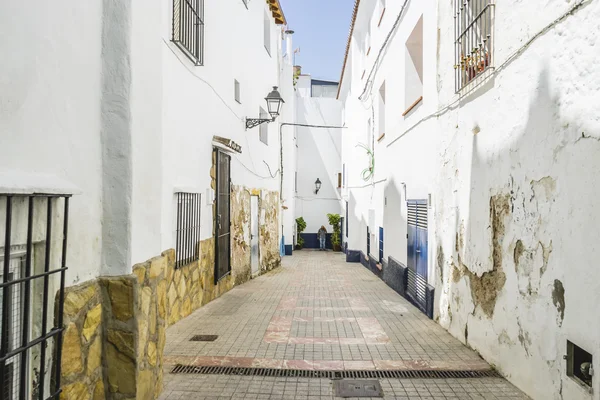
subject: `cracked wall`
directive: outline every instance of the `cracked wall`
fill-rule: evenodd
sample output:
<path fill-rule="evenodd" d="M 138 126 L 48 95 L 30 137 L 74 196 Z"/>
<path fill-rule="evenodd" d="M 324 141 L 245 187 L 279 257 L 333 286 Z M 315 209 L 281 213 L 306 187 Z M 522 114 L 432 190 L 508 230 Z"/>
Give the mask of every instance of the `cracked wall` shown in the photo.
<path fill-rule="evenodd" d="M 598 40 L 588 40 L 586 32 L 600 16 L 600 4 L 590 2 L 536 39 L 526 51 L 516 57 L 462 99 L 461 105 L 439 117 L 438 175 L 432 185 L 435 233 L 429 247 L 435 250 L 431 264 L 435 273 L 437 320 L 453 335 L 477 351 L 513 383 L 533 398 L 556 400 L 588 400 L 595 397 L 568 376 L 564 359 L 567 339 L 593 354 L 596 368 L 600 368 L 600 319 L 595 318 L 600 297 L 600 275 L 597 265 L 600 254 L 597 237 L 600 215 L 597 205 L 600 187 L 596 171 L 600 170 L 600 121 L 597 111 L 587 104 L 598 104 L 600 76 L 593 59 L 584 54 L 598 49 Z M 454 79 L 449 70 L 440 74 L 441 104 L 452 102 Z M 530 4 L 509 0 L 506 6 L 514 7 L 515 15 L 499 14 L 498 25 L 508 28 Z M 452 23 L 441 18 L 441 51 L 451 44 Z M 548 3 L 543 13 L 551 20 L 573 5 Z M 439 3 L 440 16 L 452 11 L 446 3 Z M 543 25 L 541 19 L 530 19 L 526 26 Z M 502 41 L 508 57 L 511 40 Z M 595 379 L 593 389 L 596 394 L 600 389 L 600 380 Z M 452 55 L 449 51 L 441 60 L 452 60 Z M 578 62 L 575 67 L 571 61 L 576 53 Z M 426 134 L 417 127 L 415 135 Z M 497 61 L 506 58 L 497 54 Z"/>

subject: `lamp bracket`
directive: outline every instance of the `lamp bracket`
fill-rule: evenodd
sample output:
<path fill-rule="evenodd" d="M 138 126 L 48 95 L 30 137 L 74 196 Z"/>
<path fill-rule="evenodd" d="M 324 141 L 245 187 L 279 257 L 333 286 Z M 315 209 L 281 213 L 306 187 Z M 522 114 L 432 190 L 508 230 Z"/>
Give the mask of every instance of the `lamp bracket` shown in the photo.
<path fill-rule="evenodd" d="M 264 123 L 269 123 L 274 121 L 274 118 L 272 119 L 256 118 L 258 119 L 252 118 L 246 118 L 245 122 L 246 124 L 246 129 L 251 129 L 255 127 Z"/>

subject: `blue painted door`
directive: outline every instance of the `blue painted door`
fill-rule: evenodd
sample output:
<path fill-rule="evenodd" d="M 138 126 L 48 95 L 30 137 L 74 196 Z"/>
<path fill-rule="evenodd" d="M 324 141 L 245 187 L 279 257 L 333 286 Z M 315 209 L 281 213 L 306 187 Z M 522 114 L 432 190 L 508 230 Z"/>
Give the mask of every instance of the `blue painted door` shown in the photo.
<path fill-rule="evenodd" d="M 407 200 L 408 214 L 407 239 L 407 259 L 408 271 L 407 294 L 417 306 L 424 310 L 426 305 L 426 298 L 425 296 L 428 272 L 428 235 L 427 212 L 428 211 L 427 200 Z"/>
<path fill-rule="evenodd" d="M 384 249 L 383 245 L 384 239 L 384 232 L 383 227 L 379 227 L 379 262 L 381 263 L 383 262 L 384 254 Z"/>

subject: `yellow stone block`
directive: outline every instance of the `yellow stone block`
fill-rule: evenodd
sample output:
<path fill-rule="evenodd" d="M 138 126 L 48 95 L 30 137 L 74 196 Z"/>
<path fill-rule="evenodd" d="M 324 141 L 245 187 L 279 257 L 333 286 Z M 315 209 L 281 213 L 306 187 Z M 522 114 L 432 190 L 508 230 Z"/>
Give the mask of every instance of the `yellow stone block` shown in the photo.
<path fill-rule="evenodd" d="M 88 388 L 86 385 L 80 382 L 69 385 L 63 386 L 62 391 L 60 398 L 62 400 L 89 400 L 90 396 Z"/>
<path fill-rule="evenodd" d="M 136 393 L 136 368 L 133 360 L 123 354 L 114 346 L 109 344 L 106 352 L 108 372 L 108 382 L 110 392 L 124 394 L 124 395 Z"/>
<path fill-rule="evenodd" d="M 139 284 L 143 284 L 145 280 L 146 270 L 146 264 L 139 264 L 133 268 L 133 273 L 137 276 Z"/>
<path fill-rule="evenodd" d="M 149 314 L 150 310 L 150 306 L 152 295 L 152 289 L 149 287 L 144 287 L 141 292 L 141 314 L 142 312 L 141 318 L 147 318 Z"/>
<path fill-rule="evenodd" d="M 155 382 L 154 375 L 152 370 L 145 370 L 139 372 L 138 377 L 137 391 L 136 400 L 150 400 L 154 399 L 154 394 Z"/>
<path fill-rule="evenodd" d="M 102 360 L 102 342 L 101 337 L 99 334 L 91 345 L 88 352 L 87 363 L 87 375 L 89 376 L 94 373 L 98 367 L 100 367 Z"/>
<path fill-rule="evenodd" d="M 96 384 L 93 395 L 93 400 L 105 400 L 106 398 L 105 390 L 103 382 L 101 378 Z"/>
<path fill-rule="evenodd" d="M 124 279 L 118 280 L 108 280 L 108 289 L 113 315 L 118 320 L 125 322 L 133 317 L 134 298 L 133 293 L 133 286 L 131 281 Z"/>
<path fill-rule="evenodd" d="M 153 366 L 156 366 L 157 362 L 157 350 L 156 343 L 151 341 L 149 342 L 148 343 L 148 363 Z"/>
<path fill-rule="evenodd" d="M 131 358 L 131 359 L 135 359 L 135 353 L 134 349 L 135 343 L 135 338 L 133 333 L 119 330 L 108 329 L 108 341 L 114 345 L 119 352 Z"/>
<path fill-rule="evenodd" d="M 182 309 L 181 313 L 183 319 L 184 318 L 190 315 L 192 311 L 192 307 L 190 298 L 188 296 L 183 303 Z"/>
<path fill-rule="evenodd" d="M 84 308 L 90 299 L 96 294 L 97 288 L 96 284 L 92 281 L 79 288 L 68 288 L 67 291 L 64 302 L 64 314 L 70 317 L 75 316 L 80 310 Z"/>
<path fill-rule="evenodd" d="M 63 339 L 62 358 L 61 367 L 63 376 L 83 372 L 83 366 L 81 356 L 81 339 L 78 328 L 74 323 L 70 323 L 67 327 Z"/>
<path fill-rule="evenodd" d="M 167 258 L 163 256 L 160 257 L 152 258 L 149 273 L 150 280 L 159 277 L 162 273 L 166 271 L 167 263 Z"/>
<path fill-rule="evenodd" d="M 101 322 L 102 318 L 102 305 L 98 304 L 87 313 L 84 323 L 83 328 L 83 335 L 88 342 L 95 332 L 96 332 L 97 328 Z"/>
<path fill-rule="evenodd" d="M 167 284 L 165 280 L 163 280 L 158 284 L 157 288 L 157 292 L 158 312 L 160 317 L 164 319 L 166 314 L 166 288 Z"/>

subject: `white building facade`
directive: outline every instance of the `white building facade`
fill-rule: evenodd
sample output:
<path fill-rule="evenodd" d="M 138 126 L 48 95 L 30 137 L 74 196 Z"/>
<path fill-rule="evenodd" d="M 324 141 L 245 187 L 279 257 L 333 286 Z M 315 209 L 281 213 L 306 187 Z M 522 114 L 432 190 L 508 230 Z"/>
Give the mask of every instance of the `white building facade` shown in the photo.
<path fill-rule="evenodd" d="M 475 1 L 460 2 L 359 0 L 356 5 L 339 94 L 343 107 L 343 122 L 348 128 L 342 138 L 342 167 L 347 171 L 343 192 L 349 218 L 347 260 L 362 262 L 400 292 L 403 285 L 392 280 L 390 271 L 400 271 L 403 277 L 425 281 L 426 288 L 411 298 L 456 337 L 474 349 L 524 392 L 536 399 L 594 399 L 600 389 L 598 377 L 590 377 L 589 368 L 599 371 L 600 339 L 595 307 L 600 289 L 594 263 L 598 256 L 594 235 L 600 215 L 591 204 L 598 195 L 592 172 L 600 159 L 599 120 L 592 106 L 600 103 L 599 78 L 592 54 L 597 53 L 600 9 L 598 1 L 559 2 Z"/>
<path fill-rule="evenodd" d="M 93 2 L 78 6 L 60 1 L 49 6 L 0 5 L 0 25 L 5 38 L 22 31 L 15 40 L 0 40 L 0 50 L 12 56 L 0 65 L 0 210 L 2 260 L 3 282 L 44 273 L 45 258 L 51 271 L 47 293 L 5 315 L 3 322 L 30 317 L 30 340 L 48 334 L 44 378 L 32 373 L 39 370 L 37 352 L 26 363 L 28 388 L 19 387 L 21 369 L 0 366 L 0 375 L 9 396 L 42 389 L 49 396 L 57 389 L 51 376 L 54 339 L 64 337 L 62 382 L 64 398 L 115 398 L 123 395 L 149 399 L 159 395 L 162 385 L 162 352 L 166 327 L 235 286 L 279 265 L 283 222 L 281 203 L 283 153 L 277 123 L 264 123 L 247 129 L 246 119 L 271 119 L 265 98 L 276 87 L 284 102 L 276 121 L 295 121 L 295 100 L 291 59 L 283 47 L 286 21 L 278 1 L 202 1 L 156 0 L 142 3 Z M 136 351 L 125 358 L 106 333 L 114 329 L 125 330 L 136 344 Z M 61 261 L 65 198 L 69 198 L 67 260 Z M 53 322 L 63 307 L 54 309 L 54 299 L 61 286 L 65 286 L 63 324 Z M 22 292 L 2 290 L 5 299 L 19 297 Z M 27 215 L 29 197 L 33 203 L 33 219 Z M 29 230 L 33 234 L 31 250 L 27 248 Z M 8 352 L 28 344 L 15 342 Z M 35 292 L 42 287 L 34 282 L 28 290 Z M 116 297 L 129 300 L 117 307 Z M 46 232 L 50 220 L 54 223 L 52 233 Z M 32 259 L 33 269 L 26 269 L 27 260 Z M 67 267 L 61 282 L 61 264 Z M 30 281 L 43 282 L 43 275 Z M 7 219 L 13 224 L 6 232 Z M 43 257 L 47 246 L 50 256 Z"/>

